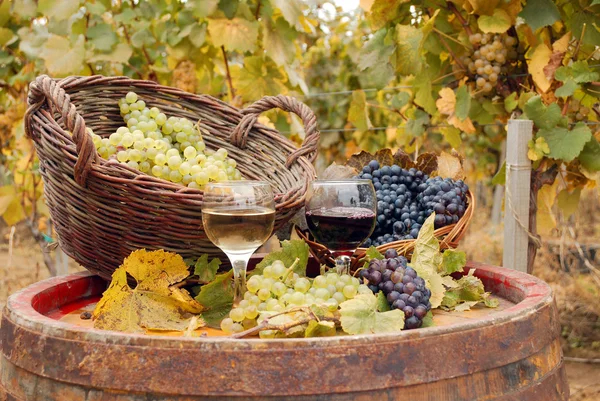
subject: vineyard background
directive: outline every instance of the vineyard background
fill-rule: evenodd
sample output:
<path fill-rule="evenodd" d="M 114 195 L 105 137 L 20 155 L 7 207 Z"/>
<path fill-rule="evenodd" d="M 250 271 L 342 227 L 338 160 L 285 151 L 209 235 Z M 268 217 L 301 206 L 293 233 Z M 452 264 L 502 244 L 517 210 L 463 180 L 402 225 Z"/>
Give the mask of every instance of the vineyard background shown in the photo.
<path fill-rule="evenodd" d="M 502 242 L 499 220 L 504 172 L 502 156 L 508 118 L 528 118 L 535 122 L 535 139 L 529 145 L 529 157 L 533 162 L 531 232 L 544 240 L 533 272 L 553 284 L 560 305 L 565 351 L 571 356 L 589 358 L 600 357 L 600 311 L 595 301 L 600 294 L 599 259 L 585 250 L 600 243 L 598 182 L 600 178 L 600 107 L 600 0 L 450 0 L 338 0 L 334 2 L 323 0 L 95 0 L 0 0 L 0 214 L 3 218 L 0 305 L 9 293 L 47 275 L 41 250 L 54 240 L 32 143 L 25 137 L 23 125 L 28 83 L 43 72 L 57 78 L 72 75 L 125 75 L 138 79 L 147 79 L 195 93 L 209 94 L 240 108 L 266 95 L 286 94 L 301 99 L 316 112 L 322 134 L 317 169 L 322 172 L 331 162 L 342 163 L 360 149 L 372 152 L 385 147 L 400 148 L 415 156 L 426 151 L 455 151 L 464 158 L 469 184 L 477 195 L 479 209 L 463 246 L 472 260 L 501 264 Z M 273 111 L 264 114 L 261 123 L 274 126 L 300 144 L 304 135 L 301 122 L 293 115 Z M 484 59 L 482 39 L 472 35 L 487 34 L 507 55 L 488 59 L 499 68 L 495 81 L 488 72 L 478 71 L 478 58 Z M 580 391 L 581 399 L 593 399 L 597 386 Z M 46 254 L 46 264 L 55 264 L 53 254 Z"/>

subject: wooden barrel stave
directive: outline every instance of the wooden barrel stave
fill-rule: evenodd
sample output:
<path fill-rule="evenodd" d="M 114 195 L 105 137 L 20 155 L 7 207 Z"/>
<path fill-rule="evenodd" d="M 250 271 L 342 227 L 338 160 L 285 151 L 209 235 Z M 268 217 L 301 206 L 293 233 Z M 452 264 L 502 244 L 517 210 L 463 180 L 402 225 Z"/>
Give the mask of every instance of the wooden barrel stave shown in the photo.
<path fill-rule="evenodd" d="M 1 384 L 10 390 L 11 397 L 19 401 L 120 400 L 126 401 L 151 400 L 256 400 L 369 400 L 410 398 L 416 400 L 568 400 L 568 392 L 561 360 L 562 354 L 558 343 L 559 327 L 556 311 L 549 288 L 537 279 L 515 272 L 471 264 L 490 290 L 509 293 L 519 304 L 494 315 L 494 319 L 472 322 L 459 327 L 447 326 L 376 336 L 349 336 L 319 339 L 257 340 L 231 340 L 219 338 L 188 339 L 130 335 L 79 328 L 41 315 L 20 301 L 30 296 L 36 302 L 58 306 L 78 298 L 73 288 L 88 296 L 101 292 L 105 284 L 84 274 L 66 279 L 54 279 L 53 285 L 62 286 L 65 294 L 51 301 L 47 284 L 28 289 L 28 293 L 10 299 L 4 314 L 1 330 L 3 361 Z M 42 399 L 27 392 L 31 387 L 44 390 Z M 77 393 L 77 398 L 64 398 L 69 392 Z"/>

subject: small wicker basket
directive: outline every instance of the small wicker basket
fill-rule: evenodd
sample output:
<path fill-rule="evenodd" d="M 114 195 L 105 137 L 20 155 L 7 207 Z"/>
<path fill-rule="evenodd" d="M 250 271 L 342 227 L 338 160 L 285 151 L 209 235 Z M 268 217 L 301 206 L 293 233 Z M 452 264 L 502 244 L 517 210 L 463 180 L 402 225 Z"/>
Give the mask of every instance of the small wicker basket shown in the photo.
<path fill-rule="evenodd" d="M 31 82 L 25 119 L 26 132 L 34 141 L 39 157 L 45 195 L 61 248 L 85 268 L 107 279 L 129 253 L 139 248 L 162 249 L 179 253 L 184 257 L 196 257 L 203 253 L 224 256 L 207 238 L 203 230 L 201 215 L 203 192 L 144 174 L 114 160 L 105 160 L 98 155 L 85 126 L 92 128 L 96 134 L 106 138 L 123 124 L 117 101 L 133 90 L 150 106 L 156 106 L 169 116 L 184 117 L 198 122 L 205 132 L 204 141 L 209 149 L 226 148 L 245 178 L 269 181 L 274 189 L 276 208 L 275 229 L 281 227 L 303 206 L 309 182 L 316 176 L 312 162 L 316 159 L 319 134 L 314 113 L 303 103 L 286 96 L 265 97 L 241 111 L 210 96 L 196 95 L 149 81 L 134 80 L 127 77 L 69 77 L 58 81 L 44 75 Z M 258 114 L 276 107 L 297 114 L 303 121 L 306 134 L 304 142 L 300 148 L 276 131 L 257 123 Z"/>
<path fill-rule="evenodd" d="M 456 248 L 462 238 L 465 234 L 472 218 L 475 206 L 475 199 L 470 190 L 467 194 L 467 200 L 468 204 L 465 213 L 456 224 L 449 225 L 438 229 L 434 231 L 434 235 L 440 242 L 440 249 Z M 323 264 L 334 266 L 334 259 L 329 250 L 323 245 L 315 241 L 312 237 L 309 232 L 296 227 L 296 233 L 308 243 L 311 254 Z M 382 245 L 376 248 L 382 253 L 389 249 L 396 249 L 399 254 L 410 258 L 414 249 L 415 244 L 415 240 L 399 240 Z M 359 267 L 358 262 L 365 256 L 366 248 L 358 248 L 352 257 L 352 269 Z"/>

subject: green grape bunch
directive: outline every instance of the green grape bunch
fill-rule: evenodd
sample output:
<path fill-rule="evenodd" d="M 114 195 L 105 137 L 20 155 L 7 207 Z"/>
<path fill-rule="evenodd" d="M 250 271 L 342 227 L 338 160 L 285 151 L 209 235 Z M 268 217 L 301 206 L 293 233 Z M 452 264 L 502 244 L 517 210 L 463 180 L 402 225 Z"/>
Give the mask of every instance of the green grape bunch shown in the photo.
<path fill-rule="evenodd" d="M 473 47 L 467 54 L 460 58 L 461 63 L 467 70 L 469 79 L 475 83 L 476 89 L 475 95 L 478 96 L 492 97 L 498 84 L 501 82 L 502 78 L 513 72 L 519 57 L 518 48 L 518 43 L 516 38 L 507 34 L 474 33 L 469 36 L 469 41 Z M 460 64 L 454 64 L 455 72 L 460 68 Z"/>
<path fill-rule="evenodd" d="M 328 272 L 312 279 L 298 275 L 293 270 L 295 264 L 287 268 L 282 261 L 278 260 L 263 269 L 262 274 L 256 274 L 250 277 L 247 283 L 247 290 L 242 301 L 230 311 L 229 316 L 221 321 L 221 329 L 227 334 L 238 333 L 255 327 L 263 320 L 276 314 L 290 312 L 301 307 L 321 307 L 333 312 L 337 311 L 341 303 L 354 297 L 358 294 L 367 294 L 372 291 L 365 285 L 360 283 L 359 279 L 348 274 L 339 274 L 335 272 Z M 259 332 L 260 337 L 267 337 L 273 334 L 271 329 Z"/>
<path fill-rule="evenodd" d="M 179 183 L 190 188 L 201 189 L 209 182 L 214 181 L 240 180 L 242 176 L 237 167 L 236 161 L 228 157 L 227 149 L 220 148 L 215 151 L 208 149 L 203 140 L 200 130 L 188 118 L 168 117 L 156 107 L 147 107 L 145 101 L 140 99 L 135 92 L 130 92 L 118 102 L 120 112 L 126 125 L 119 128 L 107 138 L 103 138 L 88 130 L 93 139 L 94 144 L 100 156 L 106 159 L 112 158 L 141 172 L 175 183 Z"/>

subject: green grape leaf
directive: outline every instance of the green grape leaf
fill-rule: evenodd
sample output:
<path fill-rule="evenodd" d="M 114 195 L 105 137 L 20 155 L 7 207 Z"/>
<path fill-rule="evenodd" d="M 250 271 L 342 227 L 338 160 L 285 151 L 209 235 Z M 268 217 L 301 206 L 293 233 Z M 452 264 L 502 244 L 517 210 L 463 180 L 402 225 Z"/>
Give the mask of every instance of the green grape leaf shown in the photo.
<path fill-rule="evenodd" d="M 471 308 L 472 307 L 479 303 L 477 302 L 479 301 L 465 301 L 455 306 L 454 311 L 457 312 L 462 312 L 470 310 Z"/>
<path fill-rule="evenodd" d="M 201 19 L 211 16 L 216 10 L 220 0 L 191 0 L 186 3 L 186 8 L 191 10 L 194 17 Z"/>
<path fill-rule="evenodd" d="M 423 32 L 419 29 L 411 25 L 404 25 L 398 24 L 395 29 L 396 41 L 396 55 L 397 53 L 396 66 L 397 72 L 402 75 L 413 75 L 421 71 L 422 67 L 422 60 L 420 53 L 421 44 L 423 37 Z"/>
<path fill-rule="evenodd" d="M 374 31 L 384 27 L 389 22 L 397 18 L 399 14 L 401 4 L 408 2 L 408 0 L 375 0 L 371 6 L 368 17 L 371 26 Z"/>
<path fill-rule="evenodd" d="M 438 272 L 438 270 L 443 261 L 443 257 L 439 250 L 439 242 L 434 235 L 434 227 L 435 213 L 429 216 L 420 229 L 415 245 L 411 261 L 411 265 L 425 281 L 432 294 L 430 300 L 433 308 L 437 308 L 440 304 L 444 296 L 445 290 L 442 277 Z"/>
<path fill-rule="evenodd" d="M 401 331 L 404 327 L 404 314 L 401 310 L 397 309 L 385 312 L 377 312 L 377 297 L 373 294 L 360 294 L 354 298 L 340 303 L 340 320 L 343 331 L 351 335 L 362 334 L 370 334 L 396 332 Z"/>
<path fill-rule="evenodd" d="M 433 318 L 433 314 L 430 310 L 425 316 L 423 319 L 421 328 L 425 328 L 434 326 Z"/>
<path fill-rule="evenodd" d="M 411 95 L 407 92 L 397 92 L 391 99 L 389 103 L 389 105 L 393 108 L 398 110 L 403 108 L 403 107 L 407 105 L 410 100 Z"/>
<path fill-rule="evenodd" d="M 452 249 L 448 249 L 443 252 L 442 264 L 440 265 L 439 272 L 443 275 L 447 275 L 451 274 L 455 272 L 462 272 L 464 267 L 466 264 L 466 254 L 464 251 L 460 251 Z"/>
<path fill-rule="evenodd" d="M 206 34 L 207 28 L 206 24 L 193 24 L 192 28 L 188 36 L 190 41 L 194 46 L 198 48 L 205 44 L 206 40 Z"/>
<path fill-rule="evenodd" d="M 194 275 L 198 276 L 201 283 L 207 283 L 215 279 L 217 271 L 222 262 L 221 262 L 219 258 L 214 258 L 208 263 L 208 254 L 203 254 L 196 262 L 194 265 Z"/>
<path fill-rule="evenodd" d="M 311 320 L 308 324 L 305 331 L 304 336 L 305 338 L 314 337 L 328 337 L 336 335 L 336 328 L 334 322 L 325 321 L 321 321 Z"/>
<path fill-rule="evenodd" d="M 89 11 L 90 14 L 100 16 L 104 13 L 105 13 L 107 9 L 106 8 L 102 3 L 98 2 L 96 3 L 86 2 L 85 7 L 87 11 Z"/>
<path fill-rule="evenodd" d="M 223 12 L 228 19 L 232 19 L 236 14 L 241 3 L 239 0 L 220 0 L 218 5 L 219 9 Z"/>
<path fill-rule="evenodd" d="M 362 47 L 359 57 L 358 68 L 368 76 L 376 87 L 384 87 L 394 76 L 394 70 L 390 62 L 390 57 L 394 54 L 395 48 L 393 37 L 393 30 L 382 29 L 375 32 L 372 38 Z"/>
<path fill-rule="evenodd" d="M 534 31 L 541 27 L 548 26 L 561 19 L 560 13 L 554 1 L 550 0 L 528 0 L 525 6 L 519 15 L 519 16 L 523 18 L 530 27 Z"/>
<path fill-rule="evenodd" d="M 156 40 L 152 34 L 149 29 L 145 28 L 138 31 L 134 33 L 131 37 L 131 43 L 135 48 L 149 47 L 155 44 Z"/>
<path fill-rule="evenodd" d="M 86 61 L 93 62 L 104 61 L 109 62 L 113 62 L 118 63 L 127 64 L 132 55 L 133 52 L 130 46 L 126 43 L 120 43 L 116 45 L 113 51 L 109 53 L 95 53 L 88 57 Z"/>
<path fill-rule="evenodd" d="M 206 309 L 202 314 L 202 316 L 207 325 L 214 328 L 219 328 L 221 320 L 227 316 L 233 307 L 233 299 L 234 297 L 232 284 L 233 282 L 233 271 L 228 272 L 216 276 L 214 281 L 201 287 L 200 292 L 196 297 L 196 301 Z"/>
<path fill-rule="evenodd" d="M 506 112 L 510 113 L 517 107 L 518 103 L 517 96 L 518 96 L 517 92 L 514 92 L 504 99 L 504 105 Z"/>
<path fill-rule="evenodd" d="M 423 71 L 417 75 L 413 81 L 413 89 L 415 92 L 414 103 L 422 107 L 425 111 L 431 115 L 437 114 L 436 100 L 433 94 L 432 87 L 431 79 L 432 74 L 428 71 Z M 472 102 L 473 105 L 478 102 Z"/>
<path fill-rule="evenodd" d="M 557 69 L 555 73 L 555 78 L 560 81 L 565 82 L 571 79 L 575 81 L 575 83 L 586 83 L 594 81 L 600 79 L 600 73 L 592 70 L 589 65 L 587 61 L 583 60 L 582 61 L 578 61 L 569 66 L 562 66 Z"/>
<path fill-rule="evenodd" d="M 468 117 L 471 106 L 471 101 L 472 97 L 467 86 L 463 85 L 457 89 L 456 94 L 456 103 L 455 114 L 461 121 L 466 119 Z"/>
<path fill-rule="evenodd" d="M 71 16 L 79 10 L 80 4 L 80 0 L 38 0 L 38 12 L 43 15 L 50 18 L 55 18 L 58 20 L 62 20 L 70 18 Z"/>
<path fill-rule="evenodd" d="M 56 77 L 62 77 L 70 75 L 77 75 L 83 70 L 85 54 L 85 39 L 83 35 L 79 35 L 77 41 L 72 45 L 68 39 L 57 35 L 51 34 L 42 49 L 40 56 L 44 61 L 49 73 Z"/>
<path fill-rule="evenodd" d="M 504 33 L 510 28 L 512 24 L 510 15 L 506 11 L 498 8 L 493 11 L 493 16 L 481 15 L 478 19 L 478 25 L 481 31 L 487 33 Z"/>
<path fill-rule="evenodd" d="M 415 137 L 421 136 L 425 132 L 426 128 L 430 121 L 430 117 L 429 114 L 419 109 L 413 109 L 412 114 L 408 120 L 405 125 L 406 132 Z"/>
<path fill-rule="evenodd" d="M 132 21 L 136 18 L 136 14 L 133 10 L 129 8 L 126 8 L 123 10 L 118 14 L 114 17 L 115 22 L 125 23 L 126 24 Z"/>
<path fill-rule="evenodd" d="M 279 260 L 283 262 L 286 267 L 290 267 L 295 262 L 296 258 L 299 258 L 299 262 L 293 271 L 301 276 L 306 276 L 306 269 L 309 257 L 309 249 L 307 244 L 302 240 L 285 240 L 281 242 L 281 250 L 274 251 L 265 256 L 265 258 L 257 265 L 252 274 L 261 274 L 265 267 L 271 265 L 274 261 Z"/>
<path fill-rule="evenodd" d="M 286 79 L 285 75 L 281 71 L 274 62 L 261 56 L 250 56 L 244 58 L 244 64 L 243 68 L 238 65 L 230 67 L 235 90 L 242 96 L 245 101 L 255 101 L 267 95 L 275 95 L 287 92 L 287 90 L 284 84 Z"/>
<path fill-rule="evenodd" d="M 600 144 L 597 139 L 593 138 L 588 142 L 587 142 L 584 148 L 579 155 L 578 159 L 583 167 L 590 172 L 596 172 L 600 171 Z"/>
<path fill-rule="evenodd" d="M 491 293 L 485 291 L 484 285 L 481 280 L 473 275 L 474 270 L 470 270 L 468 275 L 462 277 L 456 281 L 456 287 L 446 292 L 442 301 L 441 306 L 451 310 L 466 310 L 480 302 L 483 302 L 486 307 L 497 307 L 499 303 L 496 299 L 491 298 Z M 460 304 L 469 302 L 468 304 L 463 306 L 459 306 Z"/>
<path fill-rule="evenodd" d="M 0 27 L 0 47 L 3 47 L 9 45 L 14 42 L 17 38 L 17 37 L 13 32 L 11 29 Z"/>
<path fill-rule="evenodd" d="M 295 32 L 291 26 L 282 18 L 278 18 L 274 23 L 270 18 L 266 18 L 263 34 L 263 46 L 267 55 L 278 65 L 282 65 L 290 63 L 293 60 L 295 52 L 294 40 L 296 36 Z"/>
<path fill-rule="evenodd" d="M 366 261 L 368 262 L 374 259 L 378 259 L 379 260 L 384 259 L 384 255 L 374 246 L 370 246 L 367 250 L 365 254 Z"/>
<path fill-rule="evenodd" d="M 538 128 L 549 129 L 556 127 L 562 117 L 561 110 L 557 103 L 553 103 L 549 106 L 544 105 L 540 96 L 535 96 L 528 100 L 525 105 L 524 110 L 530 120 L 531 119 Z"/>
<path fill-rule="evenodd" d="M 226 19 L 210 19 L 208 25 L 208 31 L 211 37 L 212 42 L 215 47 L 219 47 L 223 46 L 227 51 L 250 52 L 255 51 L 259 25 L 257 21 L 250 21 L 239 18 L 234 18 L 230 20 Z"/>
<path fill-rule="evenodd" d="M 390 310 L 391 310 L 390 306 L 387 300 L 387 298 L 383 291 L 379 291 L 377 294 L 377 310 L 380 312 L 386 312 Z"/>
<path fill-rule="evenodd" d="M 87 36 L 89 40 L 93 45 L 96 49 L 105 52 L 110 51 L 117 42 L 118 39 L 116 35 L 112 26 L 108 24 L 103 23 L 99 23 L 87 29 Z"/>
<path fill-rule="evenodd" d="M 537 135 L 544 138 L 550 148 L 548 156 L 554 159 L 560 159 L 569 162 L 576 158 L 582 151 L 588 141 L 592 138 L 592 134 L 590 128 L 583 123 L 580 122 L 571 130 L 561 127 L 556 127 L 548 129 L 540 129 Z"/>
<path fill-rule="evenodd" d="M 362 90 L 357 90 L 352 92 L 352 99 L 349 110 L 348 115 L 348 121 L 354 125 L 360 132 L 368 131 L 372 126 L 371 122 L 369 118 L 369 109 L 366 100 L 366 93 Z"/>
<path fill-rule="evenodd" d="M 558 206 L 562 211 L 566 219 L 577 212 L 579 205 L 580 198 L 581 192 L 581 188 L 576 188 L 571 192 L 567 189 L 562 190 L 557 197 L 557 202 Z"/>
<path fill-rule="evenodd" d="M 550 150 L 548 145 L 543 137 L 538 137 L 538 138 L 530 140 L 528 144 L 529 149 L 528 152 L 528 158 L 533 161 L 541 160 L 544 156 L 549 154 Z"/>
<path fill-rule="evenodd" d="M 600 27 L 600 17 L 598 13 L 590 12 L 583 8 L 579 9 L 581 10 L 573 14 L 570 25 L 574 38 L 580 38 L 583 32 L 584 33 L 582 42 L 587 45 L 596 46 L 600 43 L 600 32 L 598 28 Z M 583 26 L 586 25 L 585 33 L 583 31 Z"/>
<path fill-rule="evenodd" d="M 450 144 L 452 148 L 456 149 L 460 147 L 462 143 L 461 135 L 461 131 L 453 126 L 445 127 L 440 128 L 440 132 L 444 135 L 445 140 Z"/>
<path fill-rule="evenodd" d="M 505 185 L 506 177 L 506 162 L 503 162 L 502 166 L 500 168 L 496 174 L 494 176 L 492 180 L 492 184 L 495 185 Z"/>
<path fill-rule="evenodd" d="M 556 89 L 555 94 L 556 96 L 566 98 L 572 96 L 576 90 L 580 88 L 580 86 L 576 83 L 574 79 L 570 78 L 566 80 L 560 88 Z"/>

